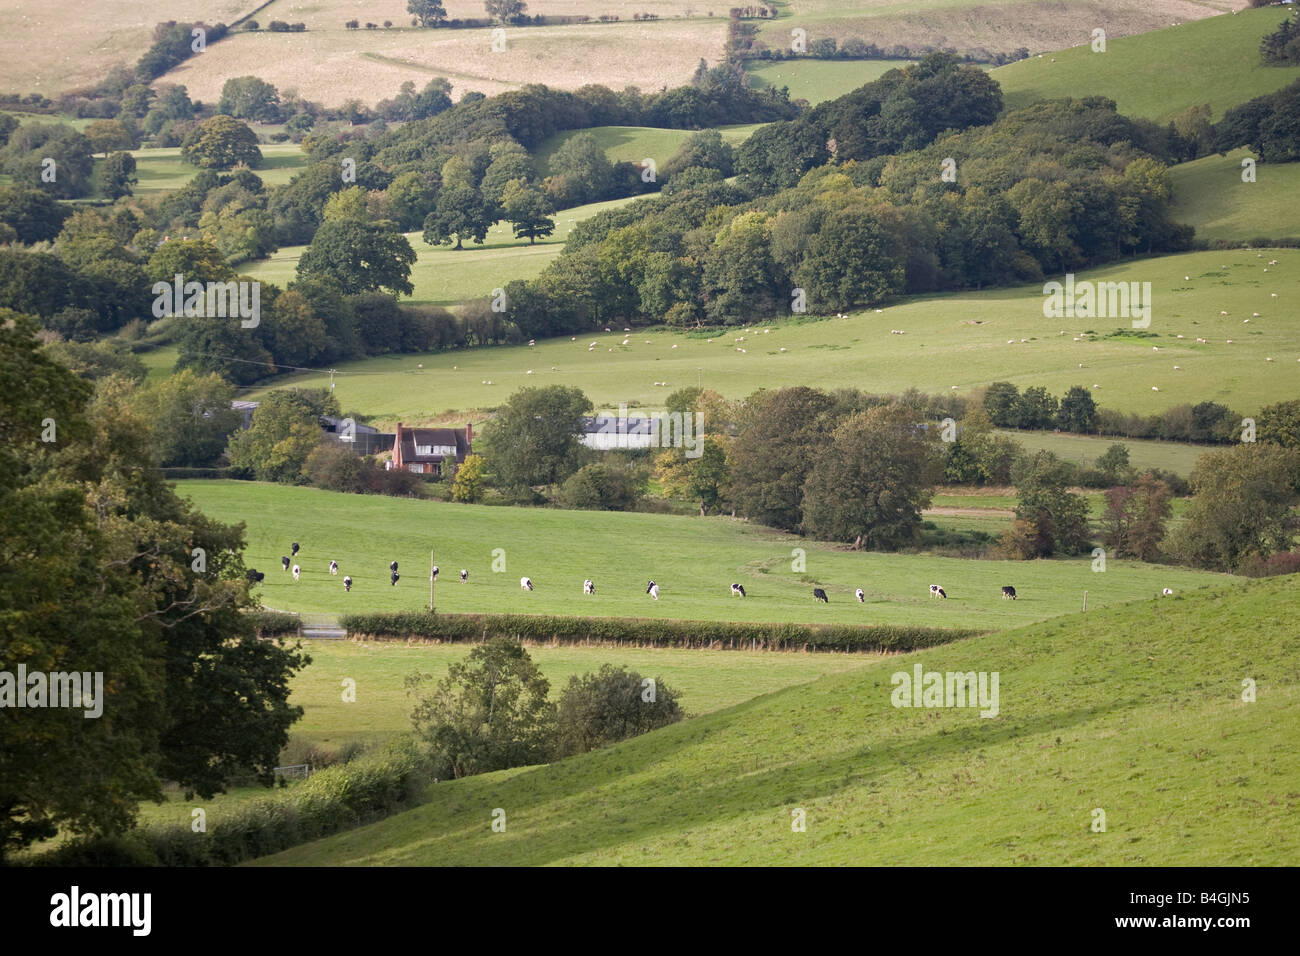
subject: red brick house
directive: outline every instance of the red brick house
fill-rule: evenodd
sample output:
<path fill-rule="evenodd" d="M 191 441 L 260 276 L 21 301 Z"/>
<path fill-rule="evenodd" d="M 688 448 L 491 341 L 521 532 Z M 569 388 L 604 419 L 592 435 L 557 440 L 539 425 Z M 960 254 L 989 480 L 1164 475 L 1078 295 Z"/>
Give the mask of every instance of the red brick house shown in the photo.
<path fill-rule="evenodd" d="M 471 451 L 473 434 L 471 422 L 464 429 L 446 428 L 406 428 L 399 422 L 396 427 L 392 459 L 388 467 L 404 469 L 419 474 L 450 475 Z"/>

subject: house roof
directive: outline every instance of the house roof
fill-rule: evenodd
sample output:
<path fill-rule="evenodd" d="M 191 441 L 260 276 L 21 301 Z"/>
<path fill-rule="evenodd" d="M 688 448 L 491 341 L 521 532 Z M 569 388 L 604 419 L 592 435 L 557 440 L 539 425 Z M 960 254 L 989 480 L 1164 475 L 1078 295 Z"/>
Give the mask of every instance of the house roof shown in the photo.
<path fill-rule="evenodd" d="M 465 429 L 445 428 L 407 428 L 403 427 L 400 434 L 402 444 L 401 455 L 402 460 L 408 463 L 423 462 L 442 462 L 446 456 L 440 452 L 426 455 L 417 453 L 416 449 L 418 445 L 455 447 L 456 462 L 462 462 L 470 450 L 469 440 Z"/>
<path fill-rule="evenodd" d="M 601 434 L 652 435 L 655 431 L 655 420 L 651 417 L 628 417 L 624 418 L 614 415 L 583 416 L 583 432 L 588 435 Z"/>

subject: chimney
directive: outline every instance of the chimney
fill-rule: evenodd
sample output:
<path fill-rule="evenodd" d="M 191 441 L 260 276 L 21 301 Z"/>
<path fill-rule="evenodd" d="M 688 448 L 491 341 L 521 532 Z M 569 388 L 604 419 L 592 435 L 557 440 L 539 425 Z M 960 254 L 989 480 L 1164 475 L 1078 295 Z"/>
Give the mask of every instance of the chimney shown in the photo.
<path fill-rule="evenodd" d="M 472 451 L 473 429 L 472 422 L 467 421 L 466 432 L 466 454 L 468 454 Z"/>
<path fill-rule="evenodd" d="M 396 426 L 396 430 L 393 455 L 394 468 L 403 468 L 402 453 L 402 434 L 403 424 L 399 421 Z"/>

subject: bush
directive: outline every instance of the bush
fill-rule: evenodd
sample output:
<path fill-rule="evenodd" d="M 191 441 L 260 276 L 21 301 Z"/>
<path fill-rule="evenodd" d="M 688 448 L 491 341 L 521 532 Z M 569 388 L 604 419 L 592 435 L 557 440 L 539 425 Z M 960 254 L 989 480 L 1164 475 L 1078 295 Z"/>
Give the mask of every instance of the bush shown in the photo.
<path fill-rule="evenodd" d="M 270 637 L 297 633 L 300 622 L 298 615 L 283 612 L 258 609 L 244 612 L 244 617 L 252 626 L 258 637 Z"/>
<path fill-rule="evenodd" d="M 1246 561 L 1239 572 L 1248 577 L 1265 577 L 1278 575 L 1300 573 L 1300 552 L 1290 551 L 1273 554 L 1266 558 L 1258 556 Z"/>
<path fill-rule="evenodd" d="M 647 682 L 639 673 L 606 663 L 598 672 L 572 676 L 559 701 L 556 718 L 555 756 L 559 758 L 600 748 L 679 721 L 684 715 L 674 691 L 659 681 Z"/>
<path fill-rule="evenodd" d="M 98 866 L 131 865 L 192 866 L 231 865 L 289 848 L 413 806 L 430 780 L 429 765 L 411 738 L 402 738 L 348 763 L 327 768 L 279 794 L 245 804 L 212 821 L 204 833 L 193 833 L 187 825 L 150 826 L 119 835 L 77 840 L 35 858 L 32 863 L 43 866 Z"/>
<path fill-rule="evenodd" d="M 351 635 L 382 639 L 424 638 L 450 642 L 476 642 L 503 635 L 522 641 L 570 643 L 608 643 L 641 646 L 694 648 L 715 646 L 747 649 L 751 647 L 768 650 L 905 651 L 941 645 L 980 633 L 976 628 L 947 629 L 906 625 L 822 625 L 713 621 L 691 621 L 621 618 L 590 618 L 531 615 L 430 614 L 426 612 L 387 612 L 343 615 L 339 622 Z"/>
<path fill-rule="evenodd" d="M 634 509 L 640 497 L 640 492 L 634 477 L 629 471 L 616 465 L 600 462 L 584 466 L 568 478 L 561 487 L 557 498 L 559 503 L 566 507 L 575 509 L 627 511 Z"/>

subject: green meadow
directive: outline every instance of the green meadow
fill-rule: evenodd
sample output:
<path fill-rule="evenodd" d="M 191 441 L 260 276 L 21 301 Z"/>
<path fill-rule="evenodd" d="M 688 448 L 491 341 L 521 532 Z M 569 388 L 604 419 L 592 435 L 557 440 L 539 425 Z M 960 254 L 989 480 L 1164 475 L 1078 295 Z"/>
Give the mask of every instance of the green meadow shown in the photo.
<path fill-rule="evenodd" d="M 548 176 L 550 159 L 563 143 L 580 134 L 586 133 L 592 136 L 611 162 L 627 162 L 640 163 L 646 158 L 653 158 L 658 166 L 664 164 L 695 131 L 689 130 L 631 126 L 602 126 L 579 130 L 564 131 L 547 138 L 536 148 L 534 155 L 539 175 Z M 723 139 L 734 147 L 738 146 L 763 124 L 738 124 L 716 127 Z"/>
<path fill-rule="evenodd" d="M 1216 154 L 1172 167 L 1168 173 L 1175 197 L 1171 210 L 1175 220 L 1193 225 L 1199 238 L 1242 241 L 1264 236 L 1271 238 L 1300 237 L 1300 203 L 1295 200 L 1300 191 L 1300 163 L 1257 163 L 1254 182 L 1243 182 L 1242 160 L 1254 155 L 1244 147 L 1222 156 Z"/>
<path fill-rule="evenodd" d="M 431 785 L 427 803 L 379 822 L 265 858 L 263 865 L 1086 865 L 1090 866 L 1293 865 L 1300 850 L 1300 768 L 1293 755 L 1300 728 L 1300 643 L 1294 625 L 1300 602 L 1294 579 L 1248 582 L 1080 614 L 874 661 L 551 765 L 520 768 Z M 990 694 L 976 706 L 901 707 L 897 674 L 911 675 L 922 672 L 973 672 L 998 677 L 995 715 Z M 505 832 L 492 831 L 492 813 L 505 811 Z"/>
<path fill-rule="evenodd" d="M 1287 249 L 1212 251 L 1136 260 L 1079 273 L 1078 281 L 1150 282 L 1154 308 L 1150 326 L 1135 337 L 1128 318 L 1045 318 L 1042 284 L 910 299 L 836 318 L 803 317 L 711 332 L 686 332 L 661 329 L 565 336 L 528 345 L 380 357 L 340 365 L 335 377 L 337 397 L 344 408 L 364 411 L 385 425 L 497 407 L 522 386 L 558 383 L 580 387 L 600 409 L 658 409 L 672 389 L 699 384 L 736 399 L 763 388 L 802 384 L 898 393 L 907 389 L 964 394 L 995 381 L 1044 386 L 1058 397 L 1074 384 L 1089 387 L 1100 406 L 1150 414 L 1183 403 L 1219 401 L 1248 416 L 1300 389 L 1300 311 L 1300 253 Z M 328 374 L 306 373 L 279 381 L 275 387 L 328 385 Z M 423 252 L 430 257 L 464 256 L 467 263 L 482 252 Z M 511 275 L 483 280 L 483 295 Z"/>
<path fill-rule="evenodd" d="M 900 68 L 914 61 L 908 60 L 866 60 L 846 61 L 809 59 L 771 62 L 747 61 L 745 70 L 755 88 L 788 88 L 791 99 L 804 99 L 814 106 L 824 101 L 837 98 L 879 78 L 891 69 Z"/>
<path fill-rule="evenodd" d="M 1099 95 L 1115 100 L 1119 112 L 1165 123 L 1190 107 L 1208 103 L 1217 122 L 1227 108 L 1282 88 L 1300 76 L 1300 67 L 1263 66 L 1258 52 L 1261 39 L 1291 13 L 1284 7 L 1269 7 L 1210 17 L 1134 36 L 1108 39 L 1105 52 L 1093 52 L 1087 31 L 1079 34 L 1077 46 L 1013 63 L 993 70 L 991 74 L 1001 84 L 1007 109 L 1016 109 L 1042 99 Z"/>
<path fill-rule="evenodd" d="M 137 164 L 138 183 L 134 190 L 135 194 L 143 196 L 181 188 L 198 172 L 198 168 L 183 161 L 180 156 L 180 147 L 139 149 L 132 152 Z M 253 171 L 268 186 L 286 184 L 296 174 L 309 166 L 308 159 L 296 143 L 258 145 L 264 157 L 262 165 Z"/>
<path fill-rule="evenodd" d="M 560 210 L 553 216 L 556 226 L 553 234 L 533 244 L 514 238 L 512 226 L 502 221 L 491 227 L 483 244 L 468 243 L 461 251 L 446 245 L 432 246 L 424 242 L 420 232 L 407 233 L 406 237 L 418 256 L 410 276 L 414 289 L 410 302 L 455 305 L 476 298 L 488 299 L 495 288 L 503 288 L 509 281 L 533 279 L 562 251 L 564 241 L 575 224 L 605 209 L 617 207 L 635 201 L 634 197 Z M 267 259 L 243 264 L 237 268 L 241 274 L 284 288 L 295 280 L 298 261 L 307 246 L 283 247 Z"/>
<path fill-rule="evenodd" d="M 856 552 L 728 518 L 490 506 L 335 493 L 318 489 L 233 481 L 186 480 L 176 487 L 213 520 L 246 525 L 245 565 L 266 574 L 255 595 L 269 608 L 334 615 L 348 612 L 418 610 L 428 605 L 430 552 L 440 571 L 435 587 L 435 608 L 444 613 L 517 613 L 708 620 L 823 622 L 1001 628 L 1071 613 L 1081 607 L 1085 590 L 1089 609 L 1142 599 L 1169 587 L 1181 593 L 1225 580 L 1224 575 L 1110 559 L 1104 572 L 1094 572 L 1092 556 L 1026 562 L 948 558 L 927 554 Z M 300 543 L 298 582 L 280 564 L 294 540 Z M 811 593 L 814 584 L 828 591 L 829 604 L 816 603 Z M 1002 601 L 1000 587 L 1014 584 L 1019 600 Z M 662 589 L 657 602 L 644 593 L 650 578 Z M 934 599 L 927 587 L 941 583 L 949 599 Z M 588 577 L 596 583 L 596 595 L 584 597 L 581 586 Z M 388 565 L 398 560 L 400 581 L 391 586 Z M 743 583 L 749 596 L 732 597 L 729 585 Z M 535 583 L 532 593 L 519 587 L 524 575 Z M 345 574 L 355 580 L 351 593 L 343 590 Z M 328 574 L 329 561 L 338 560 L 339 575 Z M 865 590 L 865 604 L 855 601 L 855 589 Z M 468 582 L 458 580 L 461 568 L 469 572 Z"/>

